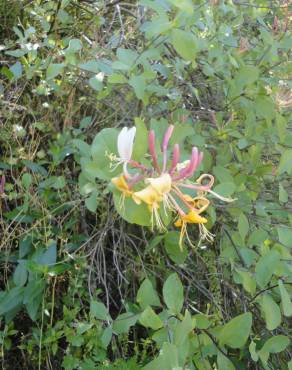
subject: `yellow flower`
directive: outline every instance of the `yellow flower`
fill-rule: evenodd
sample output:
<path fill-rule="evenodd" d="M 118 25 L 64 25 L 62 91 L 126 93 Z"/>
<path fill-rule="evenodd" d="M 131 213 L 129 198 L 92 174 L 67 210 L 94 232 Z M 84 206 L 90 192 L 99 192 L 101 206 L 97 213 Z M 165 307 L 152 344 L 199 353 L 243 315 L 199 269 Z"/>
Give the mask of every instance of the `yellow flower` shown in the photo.
<path fill-rule="evenodd" d="M 171 189 L 171 183 L 172 185 L 171 177 L 168 173 L 164 173 L 166 174 L 162 174 L 160 177 L 154 178 L 148 178 L 145 183 L 149 183 L 156 191 L 159 195 L 163 195 L 169 193 Z"/>
<path fill-rule="evenodd" d="M 207 219 L 206 218 L 199 215 L 200 214 L 193 210 L 192 210 L 187 214 L 185 215 L 180 217 L 175 223 L 175 226 L 178 227 L 182 227 L 184 223 L 185 224 L 189 223 L 196 224 L 202 224 L 207 223 Z"/>
<path fill-rule="evenodd" d="M 124 175 L 121 175 L 121 176 L 113 178 L 112 178 L 111 182 L 115 185 L 118 190 L 121 191 L 124 196 L 131 196 L 133 192 L 130 190 L 125 178 Z"/>
<path fill-rule="evenodd" d="M 156 204 L 158 205 L 162 200 L 163 199 L 162 195 L 159 194 L 152 185 L 148 185 L 147 187 L 139 191 L 133 193 L 132 196 L 133 200 L 139 205 L 143 202 L 147 204 L 147 205 L 151 207 Z"/>
<path fill-rule="evenodd" d="M 200 232 L 201 233 L 205 234 L 207 229 L 205 228 L 203 224 L 208 222 L 206 218 L 199 215 L 199 213 L 192 209 L 189 213 L 183 216 L 179 216 L 181 217 L 176 221 L 174 225 L 177 227 L 181 227 L 180 237 L 179 241 L 179 245 L 182 250 L 183 246 L 183 239 L 186 234 L 189 243 L 192 245 L 187 232 L 187 225 L 188 223 L 195 224 L 199 224 Z"/>
<path fill-rule="evenodd" d="M 158 229 L 163 230 L 165 229 L 159 213 L 159 210 L 160 204 L 163 199 L 163 195 L 158 194 L 158 193 L 152 185 L 148 185 L 148 186 L 140 191 L 136 192 L 135 191 L 132 195 L 133 200 L 139 205 L 143 202 L 147 205 L 151 213 L 151 218 L 152 230 L 154 225 L 155 224 L 156 224 L 158 228 Z"/>

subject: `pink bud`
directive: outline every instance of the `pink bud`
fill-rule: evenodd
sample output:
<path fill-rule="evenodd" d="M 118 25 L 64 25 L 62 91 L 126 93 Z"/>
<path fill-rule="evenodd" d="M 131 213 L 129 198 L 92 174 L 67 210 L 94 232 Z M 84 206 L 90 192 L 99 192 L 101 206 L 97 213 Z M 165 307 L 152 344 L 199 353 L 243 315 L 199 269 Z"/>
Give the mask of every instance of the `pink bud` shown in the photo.
<path fill-rule="evenodd" d="M 179 161 L 180 153 L 179 145 L 177 144 L 175 144 L 173 150 L 173 154 L 172 161 L 169 173 L 170 173 L 171 176 L 174 172 Z"/>
<path fill-rule="evenodd" d="M 174 125 L 170 125 L 167 129 L 164 136 L 162 146 L 162 151 L 166 151 L 168 146 L 169 141 L 172 135 L 174 129 Z"/>
<path fill-rule="evenodd" d="M 191 177 L 198 167 L 203 157 L 203 153 L 200 153 L 196 147 L 193 147 L 190 162 L 188 165 L 188 166 L 181 170 L 176 180 L 179 180 L 185 178 Z"/>
<path fill-rule="evenodd" d="M 160 169 L 158 163 L 155 147 L 155 134 L 154 130 L 150 130 L 148 138 L 149 146 L 149 152 L 151 156 L 153 163 L 155 169 L 160 173 Z"/>
<path fill-rule="evenodd" d="M 166 131 L 164 136 L 161 149 L 162 149 L 163 153 L 163 167 L 162 172 L 164 173 L 166 169 L 167 159 L 167 152 L 168 144 L 174 129 L 174 126 L 172 125 L 170 125 Z"/>

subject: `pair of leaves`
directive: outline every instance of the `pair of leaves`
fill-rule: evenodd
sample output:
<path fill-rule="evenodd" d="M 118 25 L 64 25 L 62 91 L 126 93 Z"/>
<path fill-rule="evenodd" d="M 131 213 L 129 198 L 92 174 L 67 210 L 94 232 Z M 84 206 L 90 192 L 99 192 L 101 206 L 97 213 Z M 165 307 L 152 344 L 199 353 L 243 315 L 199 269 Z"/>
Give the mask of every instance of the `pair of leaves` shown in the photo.
<path fill-rule="evenodd" d="M 183 286 L 177 274 L 173 273 L 168 277 L 163 286 L 163 298 L 166 305 L 169 310 L 173 313 L 177 314 L 181 312 L 183 306 L 184 298 L 184 293 Z M 149 279 L 145 279 L 141 285 L 138 291 L 137 296 L 137 301 L 143 310 L 149 306 L 155 306 L 160 307 L 161 305 L 160 300 L 157 293 Z"/>

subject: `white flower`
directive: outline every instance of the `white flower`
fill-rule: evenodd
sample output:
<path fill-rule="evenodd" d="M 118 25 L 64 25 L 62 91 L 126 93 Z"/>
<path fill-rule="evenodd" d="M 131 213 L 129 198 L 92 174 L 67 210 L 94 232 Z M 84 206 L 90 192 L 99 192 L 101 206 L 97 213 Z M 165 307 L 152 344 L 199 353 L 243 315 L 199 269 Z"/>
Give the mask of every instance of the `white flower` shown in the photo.
<path fill-rule="evenodd" d="M 124 127 L 118 136 L 118 140 L 117 143 L 119 156 L 122 161 L 128 161 L 131 159 L 133 147 L 133 144 L 136 132 L 136 127 L 133 127 L 129 129 L 128 127 Z"/>
<path fill-rule="evenodd" d="M 128 128 L 129 127 L 124 127 L 118 135 L 117 144 L 118 151 L 120 163 L 123 163 L 123 167 L 124 173 L 126 177 L 130 177 L 130 176 L 127 170 L 127 164 L 130 160 L 132 155 L 133 149 L 134 140 L 136 132 L 136 127 Z"/>

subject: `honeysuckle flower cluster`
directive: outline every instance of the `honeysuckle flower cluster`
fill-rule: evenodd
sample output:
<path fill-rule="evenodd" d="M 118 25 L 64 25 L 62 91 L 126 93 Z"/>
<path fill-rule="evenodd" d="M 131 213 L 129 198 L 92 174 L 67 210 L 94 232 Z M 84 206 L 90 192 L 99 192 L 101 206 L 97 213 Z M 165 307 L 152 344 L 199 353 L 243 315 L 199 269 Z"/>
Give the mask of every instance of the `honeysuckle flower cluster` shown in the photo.
<path fill-rule="evenodd" d="M 136 127 L 130 128 L 124 127 L 118 136 L 117 147 L 119 157 L 111 157 L 116 163 L 115 167 L 122 164 L 123 171 L 118 177 L 114 177 L 111 181 L 121 194 L 120 201 L 123 208 L 125 200 L 128 196 L 138 205 L 146 204 L 151 214 L 151 222 L 152 228 L 156 227 L 162 231 L 166 229 L 161 216 L 161 212 L 170 213 L 174 215 L 175 219 L 174 225 L 181 229 L 180 236 L 180 244 L 181 246 L 185 235 L 190 243 L 191 243 L 187 230 L 189 224 L 198 224 L 201 239 L 213 240 L 213 235 L 209 232 L 205 226 L 207 219 L 203 214 L 209 206 L 210 202 L 206 195 L 210 194 L 224 201 L 230 202 L 234 200 L 223 197 L 211 190 L 214 183 L 214 177 L 209 174 L 203 174 L 194 180 L 194 176 L 203 159 L 203 153 L 199 151 L 197 147 L 192 148 L 190 159 L 180 163 L 180 148 L 178 144 L 173 145 L 171 158 L 168 158 L 169 152 L 169 142 L 173 133 L 174 126 L 170 125 L 167 129 L 164 135 L 159 153 L 156 150 L 154 130 L 150 130 L 148 137 L 149 156 L 151 162 L 151 166 L 146 166 L 132 159 L 132 154 L 136 131 Z"/>

